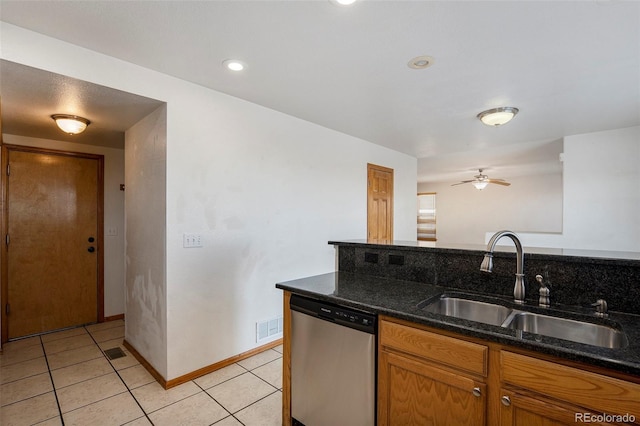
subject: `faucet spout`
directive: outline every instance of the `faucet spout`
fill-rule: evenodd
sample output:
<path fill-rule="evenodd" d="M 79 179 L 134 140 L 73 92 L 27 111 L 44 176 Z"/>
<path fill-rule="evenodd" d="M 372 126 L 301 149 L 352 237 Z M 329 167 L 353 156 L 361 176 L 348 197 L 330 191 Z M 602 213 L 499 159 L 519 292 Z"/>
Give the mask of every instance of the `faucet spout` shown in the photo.
<path fill-rule="evenodd" d="M 486 252 L 484 256 L 483 260 L 479 269 L 483 272 L 491 273 L 492 272 L 493 264 L 493 257 L 492 253 L 490 253 Z"/>
<path fill-rule="evenodd" d="M 520 304 L 524 304 L 525 293 L 523 268 L 524 266 L 524 253 L 521 242 L 518 237 L 514 232 L 506 230 L 497 232 L 493 235 L 488 243 L 486 252 L 480 268 L 481 271 L 491 273 L 493 268 L 493 254 L 497 241 L 503 237 L 508 237 L 515 243 L 517 254 L 517 259 L 514 292 L 514 302 Z"/>

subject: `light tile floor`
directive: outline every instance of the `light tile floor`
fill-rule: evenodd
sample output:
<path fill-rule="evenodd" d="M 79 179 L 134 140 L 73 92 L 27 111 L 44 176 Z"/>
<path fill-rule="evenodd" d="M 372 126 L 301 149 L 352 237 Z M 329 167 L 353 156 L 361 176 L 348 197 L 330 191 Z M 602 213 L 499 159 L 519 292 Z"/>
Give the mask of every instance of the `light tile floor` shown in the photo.
<path fill-rule="evenodd" d="M 0 422 L 1 426 L 20 425 L 70 425 L 91 426 L 131 425 L 171 425 L 262 426 L 281 425 L 282 383 L 282 346 L 274 348 L 165 391 L 123 346 L 124 321 L 112 321 L 14 341 L 3 346 L 3 353 L 0 357 Z M 102 351 L 119 346 L 125 353 L 125 357 L 109 360 Z"/>

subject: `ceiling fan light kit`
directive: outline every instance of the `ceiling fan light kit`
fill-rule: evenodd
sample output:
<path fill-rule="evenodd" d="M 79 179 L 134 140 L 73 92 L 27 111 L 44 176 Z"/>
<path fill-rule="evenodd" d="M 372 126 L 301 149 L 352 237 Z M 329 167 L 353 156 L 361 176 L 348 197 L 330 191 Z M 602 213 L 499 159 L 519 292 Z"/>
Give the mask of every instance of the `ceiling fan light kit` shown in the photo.
<path fill-rule="evenodd" d="M 476 189 L 481 190 L 485 188 L 488 184 L 488 182 L 484 181 L 473 181 L 472 184 Z"/>
<path fill-rule="evenodd" d="M 512 120 L 519 111 L 519 109 L 514 107 L 498 107 L 500 108 L 495 108 L 481 112 L 477 116 L 482 122 L 484 124 L 491 127 L 495 127 L 503 125 L 507 123 Z"/>
<path fill-rule="evenodd" d="M 511 184 L 502 179 L 491 179 L 486 175 L 482 174 L 483 169 L 479 169 L 479 174 L 474 176 L 474 179 L 470 180 L 462 181 L 451 185 L 454 186 L 467 183 L 471 183 L 476 189 L 481 190 L 485 188 L 489 184 L 496 184 L 504 186 L 508 186 Z"/>

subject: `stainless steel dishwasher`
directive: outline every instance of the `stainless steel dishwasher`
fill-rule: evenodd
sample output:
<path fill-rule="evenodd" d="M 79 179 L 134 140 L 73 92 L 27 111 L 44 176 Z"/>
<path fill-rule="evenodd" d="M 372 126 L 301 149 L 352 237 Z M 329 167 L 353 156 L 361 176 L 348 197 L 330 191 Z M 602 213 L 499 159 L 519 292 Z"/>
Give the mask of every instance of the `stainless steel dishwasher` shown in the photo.
<path fill-rule="evenodd" d="M 294 426 L 333 426 L 338 425 L 361 426 L 374 426 L 376 419 L 376 316 L 369 313 L 307 298 L 293 294 L 290 301 L 291 315 L 291 409 Z"/>

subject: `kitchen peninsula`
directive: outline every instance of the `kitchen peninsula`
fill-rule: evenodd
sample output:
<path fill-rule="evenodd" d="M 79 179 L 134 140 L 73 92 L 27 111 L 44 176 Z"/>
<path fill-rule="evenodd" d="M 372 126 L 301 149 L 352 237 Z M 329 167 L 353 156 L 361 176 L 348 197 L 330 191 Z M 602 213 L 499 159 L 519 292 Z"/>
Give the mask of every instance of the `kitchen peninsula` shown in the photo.
<path fill-rule="evenodd" d="M 445 294 L 477 295 L 511 308 L 515 254 L 508 251 L 495 253 L 494 274 L 486 274 L 478 271 L 484 252 L 481 248 L 432 248 L 409 242 L 372 244 L 362 241 L 329 242 L 338 249 L 337 272 L 277 284 L 285 293 L 285 345 L 283 419 L 290 419 L 289 348 L 290 326 L 289 298 L 294 294 L 378 314 L 378 424 L 435 421 L 439 424 L 519 424 L 532 418 L 574 423 L 576 413 L 627 414 L 640 421 L 640 285 L 640 260 L 604 257 L 598 253 L 591 253 L 593 257 L 544 253 L 525 248 L 525 266 L 526 305 L 521 309 L 559 317 L 578 318 L 619 328 L 629 340 L 620 348 L 605 348 L 424 311 L 424 302 Z M 537 273 L 551 284 L 551 308 L 538 308 Z M 608 300 L 611 313 L 608 319 L 597 319 L 590 304 L 601 298 Z"/>

